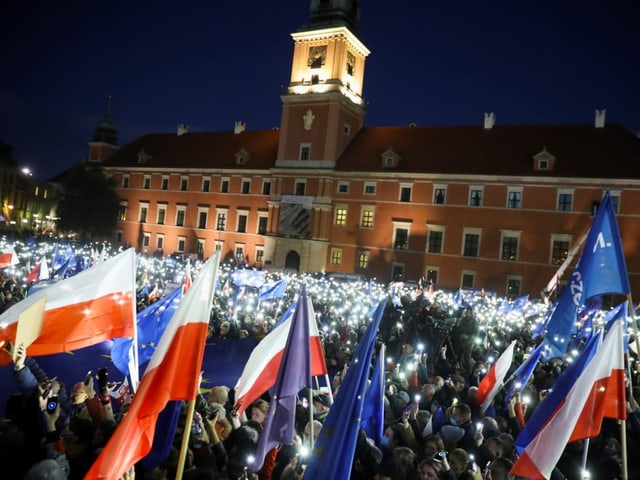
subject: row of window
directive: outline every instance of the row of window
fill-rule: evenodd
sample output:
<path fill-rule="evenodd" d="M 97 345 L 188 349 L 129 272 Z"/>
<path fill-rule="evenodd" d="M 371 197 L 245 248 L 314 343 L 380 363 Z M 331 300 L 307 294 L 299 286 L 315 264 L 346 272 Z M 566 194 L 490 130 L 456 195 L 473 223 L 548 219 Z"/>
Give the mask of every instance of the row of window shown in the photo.
<path fill-rule="evenodd" d="M 176 242 L 174 251 L 183 253 L 188 251 L 187 241 L 187 237 L 178 236 Z M 165 236 L 162 232 L 155 234 L 155 248 L 159 250 L 164 250 L 167 245 L 165 245 Z M 264 263 L 264 246 L 260 245 L 255 245 L 255 263 Z M 202 257 L 205 256 L 205 239 L 196 238 L 195 252 Z M 235 243 L 234 248 L 234 254 L 236 258 L 242 257 L 246 259 L 244 243 Z M 147 249 L 151 246 L 152 233 L 148 232 L 143 232 L 142 246 Z M 214 243 L 214 253 L 223 249 L 224 245 L 224 240 L 216 240 Z M 119 229 L 116 233 L 116 243 L 123 243 L 123 231 Z"/>
<path fill-rule="evenodd" d="M 556 211 L 573 211 L 573 191 L 569 189 L 559 189 L 557 193 Z M 522 207 L 523 187 L 507 187 L 506 207 L 512 209 L 518 209 Z M 468 206 L 483 207 L 484 191 L 484 186 L 470 185 L 468 196 Z M 432 203 L 438 205 L 446 204 L 447 192 L 447 185 L 434 184 Z M 413 185 L 400 183 L 398 201 L 407 203 L 412 201 Z M 306 179 L 297 179 L 294 183 L 293 195 L 306 195 Z M 363 191 L 364 195 L 375 195 L 377 191 L 377 182 L 364 182 Z M 251 179 L 245 178 L 241 180 L 240 193 L 245 194 L 251 193 Z M 220 181 L 220 193 L 230 193 L 230 178 L 223 177 Z M 201 192 L 210 192 L 212 186 L 210 177 L 202 176 Z M 262 195 L 271 195 L 272 179 L 263 179 L 262 190 Z M 349 193 L 350 183 L 346 181 L 339 181 L 337 187 L 337 193 Z M 189 191 L 189 176 L 181 176 L 179 187 L 181 191 Z M 170 177 L 164 174 L 160 180 L 160 190 L 168 190 Z M 145 175 L 143 179 L 143 189 L 151 189 L 152 175 Z M 122 188 L 129 188 L 129 174 L 124 174 L 122 178 Z M 619 199 L 618 195 L 613 194 L 612 199 L 615 210 L 617 211 Z M 342 225 L 336 219 L 336 225 Z"/>
<path fill-rule="evenodd" d="M 504 261 L 517 261 L 519 257 L 520 232 L 508 231 L 502 231 L 500 243 L 500 259 Z M 480 252 L 481 234 L 480 229 L 468 228 L 464 230 L 461 255 L 467 257 L 478 257 Z M 561 265 L 567 257 L 570 246 L 570 238 L 566 235 L 557 235 L 552 238 L 550 261 L 551 265 Z M 435 254 L 443 253 L 445 227 L 430 225 L 427 237 L 426 253 Z M 392 244 L 395 250 L 405 250 L 409 248 L 409 228 L 398 221 L 394 226 Z M 330 261 L 333 266 L 341 265 L 342 255 L 342 249 L 333 249 Z M 366 262 L 362 266 L 358 259 L 358 268 L 366 268 Z"/>
<path fill-rule="evenodd" d="M 220 193 L 230 193 L 230 178 L 223 177 L 220 181 L 219 190 Z M 240 193 L 247 194 L 251 194 L 251 179 L 246 178 L 241 180 Z M 212 191 L 211 177 L 202 177 L 201 191 L 206 193 Z M 179 182 L 178 189 L 181 191 L 189 191 L 189 176 L 181 176 Z M 159 190 L 169 190 L 170 182 L 170 176 L 164 174 L 160 179 Z M 271 195 L 271 180 L 264 179 L 262 183 L 262 195 Z M 152 189 L 152 175 L 144 175 L 142 186 L 143 189 Z M 130 188 L 130 178 L 129 174 L 123 174 L 121 184 L 122 188 Z"/>
<path fill-rule="evenodd" d="M 521 287 L 522 277 L 517 275 L 509 275 L 506 280 L 507 295 L 512 296 L 520 295 Z M 476 272 L 469 270 L 462 270 L 461 275 L 460 284 L 463 289 L 472 289 L 476 287 L 475 282 Z M 369 260 L 369 251 L 365 250 L 359 250 L 356 255 L 355 266 L 355 271 L 361 271 L 367 268 Z M 391 266 L 391 277 L 395 281 L 400 281 L 404 280 L 405 263 L 401 262 L 393 262 Z M 341 248 L 332 248 L 330 254 L 330 262 L 332 266 L 342 266 L 343 252 Z M 439 267 L 427 267 L 425 278 L 434 284 L 438 284 L 438 279 Z M 565 259 L 567 252 L 565 250 Z"/>
<path fill-rule="evenodd" d="M 220 231 L 227 231 L 228 208 L 216 208 L 216 217 L 215 230 Z M 238 210 L 236 217 L 236 227 L 235 231 L 241 233 L 247 233 L 248 223 L 248 210 Z M 203 229 L 208 229 L 209 207 L 198 207 L 196 228 Z M 188 207 L 179 205 L 176 208 L 175 220 L 174 225 L 178 227 L 184 227 Z M 265 235 L 267 227 L 268 217 L 266 212 L 258 212 L 258 219 L 256 233 Z M 159 204 L 156 209 L 156 223 L 159 225 L 165 225 L 167 220 L 167 205 Z M 138 215 L 138 222 L 143 223 L 148 223 L 149 204 L 141 202 Z M 120 206 L 119 220 L 126 221 L 127 204 L 123 202 Z"/>

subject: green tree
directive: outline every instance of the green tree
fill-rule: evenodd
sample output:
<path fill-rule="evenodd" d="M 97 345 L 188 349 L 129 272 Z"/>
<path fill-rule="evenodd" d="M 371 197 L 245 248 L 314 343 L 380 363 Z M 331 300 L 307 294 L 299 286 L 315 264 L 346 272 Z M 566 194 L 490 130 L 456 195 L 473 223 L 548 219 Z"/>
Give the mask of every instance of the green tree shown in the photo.
<path fill-rule="evenodd" d="M 119 199 L 116 193 L 113 179 L 106 177 L 99 166 L 81 164 L 69 170 L 62 181 L 63 193 L 57 209 L 59 230 L 76 232 L 82 240 L 101 238 L 108 238 L 112 236 L 118 217 Z"/>

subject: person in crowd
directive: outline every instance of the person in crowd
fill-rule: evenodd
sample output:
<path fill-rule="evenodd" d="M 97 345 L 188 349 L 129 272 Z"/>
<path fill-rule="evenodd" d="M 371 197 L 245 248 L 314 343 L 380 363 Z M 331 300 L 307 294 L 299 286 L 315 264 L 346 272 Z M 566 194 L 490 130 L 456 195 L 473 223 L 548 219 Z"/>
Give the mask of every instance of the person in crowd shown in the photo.
<path fill-rule="evenodd" d="M 418 470 L 419 480 L 455 480 L 455 475 L 447 461 L 446 456 L 441 458 L 443 460 L 429 459 L 423 459 L 419 464 Z"/>
<path fill-rule="evenodd" d="M 313 410 L 313 418 L 321 423 L 324 423 L 329 413 L 331 405 L 331 401 L 328 396 L 323 393 L 321 393 L 313 396 L 312 406 Z"/>

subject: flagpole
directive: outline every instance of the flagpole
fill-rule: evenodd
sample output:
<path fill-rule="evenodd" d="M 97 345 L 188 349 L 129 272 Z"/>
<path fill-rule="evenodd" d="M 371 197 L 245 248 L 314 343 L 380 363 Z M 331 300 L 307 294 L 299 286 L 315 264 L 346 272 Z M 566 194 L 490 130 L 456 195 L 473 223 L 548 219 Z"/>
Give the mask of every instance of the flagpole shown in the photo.
<path fill-rule="evenodd" d="M 632 321 L 636 347 L 636 351 L 639 356 L 640 354 L 640 338 L 639 338 L 637 322 L 635 316 L 634 306 L 631 293 L 627 294 L 628 313 Z M 631 366 L 629 361 L 627 361 L 630 387 L 634 386 L 631 384 L 633 376 L 632 375 Z M 636 360 L 636 361 L 640 361 L 640 357 Z"/>
<path fill-rule="evenodd" d="M 628 456 L 626 434 L 626 419 L 620 420 L 620 433 L 621 451 L 623 471 L 623 479 L 628 480 Z M 627 294 L 628 313 L 632 321 L 634 333 L 637 352 L 640 352 L 640 340 L 638 337 L 638 330 L 631 292 Z M 626 355 L 629 383 L 629 391 L 631 392 L 633 386 L 632 383 L 632 372 L 631 368 L 630 355 Z M 623 344 L 620 348 L 624 348 Z M 623 343 L 624 341 L 624 334 L 623 336 Z"/>
<path fill-rule="evenodd" d="M 567 256 L 565 260 L 561 265 L 556 272 L 549 281 L 545 288 L 541 292 L 543 298 L 548 299 L 556 288 L 560 278 L 568 267 L 577 253 L 580 248 L 587 238 L 589 231 L 587 228 L 587 232 L 583 234 L 583 235 L 575 246 L 569 251 Z"/>
<path fill-rule="evenodd" d="M 183 435 L 176 473 L 175 480 L 179 480 L 182 479 L 186 458 L 191 431 L 191 426 L 193 419 L 195 408 L 195 399 L 192 399 L 187 402 L 187 410 L 184 429 L 183 430 Z"/>
<path fill-rule="evenodd" d="M 590 438 L 586 438 L 584 441 L 583 451 L 582 462 L 582 467 L 581 478 L 584 479 L 589 478 L 585 475 L 586 471 L 586 468 Z"/>
<path fill-rule="evenodd" d="M 133 371 L 130 370 L 129 374 L 131 381 L 132 392 L 135 393 L 138 387 L 140 375 L 139 374 L 138 338 L 137 313 L 136 282 L 136 271 L 135 252 L 133 252 L 134 258 L 132 276 L 133 276 L 132 283 L 134 287 L 132 294 L 132 300 L 131 304 L 132 310 L 133 332 L 134 332 L 133 339 L 133 350 L 132 355 L 133 367 Z"/>

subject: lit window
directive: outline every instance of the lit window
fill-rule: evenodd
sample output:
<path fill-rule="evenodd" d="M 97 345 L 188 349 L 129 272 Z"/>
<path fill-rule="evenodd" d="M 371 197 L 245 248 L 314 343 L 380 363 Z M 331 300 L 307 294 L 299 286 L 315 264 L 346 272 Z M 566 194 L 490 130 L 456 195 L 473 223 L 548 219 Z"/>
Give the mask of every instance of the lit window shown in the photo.
<path fill-rule="evenodd" d="M 343 226 L 346 225 L 347 212 L 347 208 L 339 208 L 336 210 L 335 219 L 335 224 L 339 226 Z"/>
<path fill-rule="evenodd" d="M 331 264 L 334 265 L 341 265 L 342 261 L 342 250 L 340 249 L 332 249 L 331 254 Z"/>

